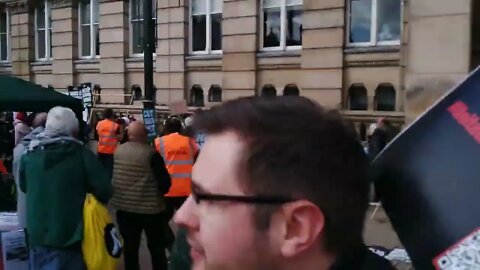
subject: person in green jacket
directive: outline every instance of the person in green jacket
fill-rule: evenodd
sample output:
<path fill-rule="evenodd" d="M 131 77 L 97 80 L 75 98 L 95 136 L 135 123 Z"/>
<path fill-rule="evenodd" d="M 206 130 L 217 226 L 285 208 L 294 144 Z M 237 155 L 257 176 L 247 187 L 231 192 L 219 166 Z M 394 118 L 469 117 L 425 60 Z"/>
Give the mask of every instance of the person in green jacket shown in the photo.
<path fill-rule="evenodd" d="M 107 172 L 91 151 L 84 147 L 80 141 L 75 138 L 79 131 L 78 122 L 72 110 L 61 107 L 55 107 L 49 111 L 44 132 L 37 135 L 31 142 L 27 148 L 27 152 L 20 161 L 20 189 L 27 194 L 27 232 L 30 249 L 30 269 L 35 270 L 47 269 L 52 270 L 58 269 L 81 270 L 86 269 L 81 250 L 81 242 L 83 238 L 83 208 L 86 194 L 91 193 L 101 202 L 106 204 L 112 196 L 112 187 Z"/>

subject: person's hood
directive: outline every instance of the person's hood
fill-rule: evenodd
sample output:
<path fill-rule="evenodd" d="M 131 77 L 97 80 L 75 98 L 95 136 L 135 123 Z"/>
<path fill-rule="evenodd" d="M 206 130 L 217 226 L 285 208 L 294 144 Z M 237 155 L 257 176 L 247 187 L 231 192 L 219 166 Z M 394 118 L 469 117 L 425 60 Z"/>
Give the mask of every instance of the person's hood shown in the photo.
<path fill-rule="evenodd" d="M 49 132 L 48 130 L 44 130 L 44 131 L 37 134 L 30 142 L 27 149 L 28 152 L 33 152 L 42 151 L 43 155 L 43 169 L 47 170 L 50 169 L 74 154 L 75 151 L 79 151 L 76 145 L 83 145 L 82 142 L 72 137 L 67 135 Z M 52 146 L 51 151 L 45 151 L 45 146 Z"/>
<path fill-rule="evenodd" d="M 44 127 L 41 126 L 34 129 L 22 139 L 21 143 L 26 147 L 28 147 L 31 141 L 41 133 L 45 131 Z"/>
<path fill-rule="evenodd" d="M 70 143 L 77 143 L 81 145 L 83 145 L 83 143 L 79 140 L 71 136 L 46 130 L 43 130 L 45 131 L 39 133 L 32 139 L 31 140 L 28 146 L 28 151 L 32 151 L 38 148 L 39 147 L 43 147 L 49 145 L 55 144 Z"/>

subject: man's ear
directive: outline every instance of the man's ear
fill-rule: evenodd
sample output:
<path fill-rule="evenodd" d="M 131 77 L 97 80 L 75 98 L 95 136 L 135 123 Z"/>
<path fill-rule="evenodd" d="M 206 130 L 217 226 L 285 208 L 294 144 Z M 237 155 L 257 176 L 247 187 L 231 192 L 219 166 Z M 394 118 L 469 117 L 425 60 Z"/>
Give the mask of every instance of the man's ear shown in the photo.
<path fill-rule="evenodd" d="M 280 253 L 285 257 L 293 257 L 311 249 L 320 247 L 319 241 L 320 241 L 322 233 L 325 227 L 325 218 L 323 213 L 317 206 L 310 202 L 305 200 L 287 204 L 283 207 L 284 231 Z"/>

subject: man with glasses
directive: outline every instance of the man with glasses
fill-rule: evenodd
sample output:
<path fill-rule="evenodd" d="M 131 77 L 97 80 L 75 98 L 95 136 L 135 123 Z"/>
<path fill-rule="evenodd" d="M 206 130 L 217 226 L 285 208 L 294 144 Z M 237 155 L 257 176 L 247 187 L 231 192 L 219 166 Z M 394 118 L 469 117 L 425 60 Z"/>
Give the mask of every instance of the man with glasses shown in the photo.
<path fill-rule="evenodd" d="M 368 205 L 367 159 L 354 131 L 347 128 L 339 114 L 325 109 L 303 97 L 291 97 L 265 98 L 251 97 L 230 101 L 199 116 L 194 123 L 197 129 L 204 131 L 208 137 L 193 169 L 192 184 L 192 194 L 176 214 L 174 222 L 186 229 L 193 269 L 222 270 L 238 269 L 261 270 L 279 269 L 310 270 L 345 269 L 392 269 L 389 263 L 369 252 L 363 243 L 362 235 L 364 218 Z"/>

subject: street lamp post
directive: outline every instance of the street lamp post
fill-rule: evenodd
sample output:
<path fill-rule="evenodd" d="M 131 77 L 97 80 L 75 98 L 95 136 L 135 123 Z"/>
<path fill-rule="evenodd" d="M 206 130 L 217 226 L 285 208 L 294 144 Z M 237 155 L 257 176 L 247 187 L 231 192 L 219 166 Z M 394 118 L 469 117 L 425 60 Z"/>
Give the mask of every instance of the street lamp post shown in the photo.
<path fill-rule="evenodd" d="M 156 137 L 157 132 L 156 123 L 156 116 L 154 96 L 153 73 L 153 54 L 155 47 L 155 43 L 154 39 L 155 35 L 154 28 L 154 22 L 152 18 L 153 10 L 153 5 L 152 0 L 144 0 L 143 19 L 143 27 L 144 33 L 143 40 L 144 62 L 144 88 L 145 92 L 143 104 L 144 104 L 143 116 L 145 125 L 148 131 L 150 140 Z"/>

